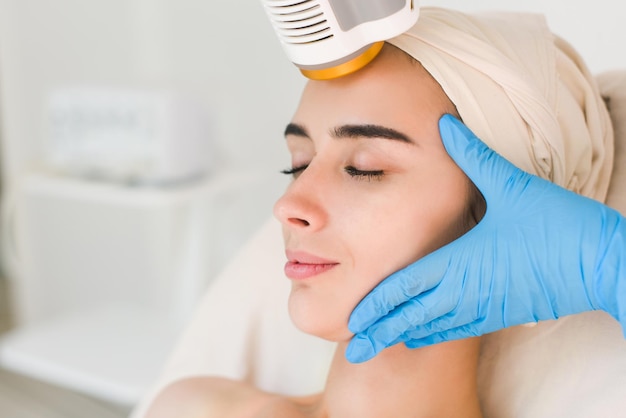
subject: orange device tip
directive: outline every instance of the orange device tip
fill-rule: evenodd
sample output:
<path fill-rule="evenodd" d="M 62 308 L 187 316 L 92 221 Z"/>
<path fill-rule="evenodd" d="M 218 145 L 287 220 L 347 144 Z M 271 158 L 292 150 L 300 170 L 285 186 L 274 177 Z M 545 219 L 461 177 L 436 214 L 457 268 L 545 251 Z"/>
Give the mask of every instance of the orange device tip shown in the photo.
<path fill-rule="evenodd" d="M 365 66 L 375 58 L 381 50 L 384 44 L 384 41 L 374 43 L 361 54 L 348 61 L 333 67 L 321 69 L 300 69 L 301 73 L 306 77 L 313 80 L 328 80 L 344 76 L 357 71 Z"/>

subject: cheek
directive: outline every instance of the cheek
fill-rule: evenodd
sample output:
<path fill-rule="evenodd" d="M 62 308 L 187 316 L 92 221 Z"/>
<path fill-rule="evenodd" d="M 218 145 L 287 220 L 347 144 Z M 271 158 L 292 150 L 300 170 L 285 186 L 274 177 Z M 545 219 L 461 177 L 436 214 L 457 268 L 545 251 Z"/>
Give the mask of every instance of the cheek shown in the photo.
<path fill-rule="evenodd" d="M 433 189 L 427 198 L 421 203 L 420 217 L 411 218 L 406 228 L 407 231 L 420 231 L 422 239 L 420 257 L 425 255 L 449 243 L 466 232 L 467 219 L 469 200 L 469 187 L 465 177 L 446 177 L 445 181 L 437 182 L 438 186 Z"/>
<path fill-rule="evenodd" d="M 352 232 L 345 231 L 356 238 L 352 241 L 355 252 L 355 258 L 360 262 L 355 266 L 361 276 L 369 279 L 357 285 L 365 293 L 378 284 L 383 278 L 459 237 L 465 232 L 464 228 L 469 196 L 469 181 L 456 166 L 445 165 L 439 169 L 435 167 L 428 176 L 419 177 L 415 176 L 409 178 L 410 182 L 399 184 L 387 193 L 375 196 L 369 204 L 370 210 L 362 212 L 357 219 L 352 220 L 353 225 Z"/>

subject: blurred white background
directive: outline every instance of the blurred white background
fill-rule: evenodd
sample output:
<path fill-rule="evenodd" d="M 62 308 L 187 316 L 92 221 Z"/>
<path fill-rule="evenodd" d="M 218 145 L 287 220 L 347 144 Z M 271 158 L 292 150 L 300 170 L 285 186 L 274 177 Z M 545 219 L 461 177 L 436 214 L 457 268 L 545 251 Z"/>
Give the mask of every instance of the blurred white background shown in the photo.
<path fill-rule="evenodd" d="M 296 105 L 304 80 L 285 57 L 259 2 L 172 0 L 0 0 L 0 132 L 2 144 L 2 262 L 4 283 L 1 296 L 3 329 L 11 328 L 0 343 L 0 367 L 125 407 L 132 405 L 157 373 L 202 289 L 255 228 L 271 215 L 271 205 L 287 181 L 277 172 L 289 164 L 282 133 Z M 146 161 L 135 160 L 128 170 L 139 170 L 176 155 L 180 158 L 165 187 L 120 175 L 122 162 L 131 152 L 147 154 Z M 0 396 L 0 416 L 16 415 L 14 401 Z M 33 394 L 29 401 L 53 417 L 55 413 L 42 399 L 50 396 Z M 3 387 L 0 375 L 0 393 L 27 393 L 21 388 Z M 192 158 L 199 153 L 210 153 L 203 168 Z M 184 169 L 193 164 L 205 170 L 185 177 Z M 81 411 L 77 416 L 96 416 L 94 411 Z"/>
<path fill-rule="evenodd" d="M 277 172 L 289 164 L 281 133 L 295 108 L 305 80 L 287 60 L 258 1 L 203 0 L 0 0 L 0 113 L 3 275 L 6 282 L 0 287 L 4 329 L 12 329 L 0 343 L 0 367 L 129 408 L 157 372 L 199 293 L 252 231 L 271 214 L 271 205 L 287 181 Z M 563 0 L 514 2 L 453 0 L 429 1 L 421 3 L 470 10 L 508 9 L 544 12 L 553 30 L 572 42 L 596 73 L 615 68 L 626 68 L 625 5 L 608 0 L 589 2 Z M 142 148 L 154 162 L 202 143 L 210 154 L 203 175 L 171 179 L 167 186 L 115 176 L 115 160 L 97 171 L 66 169 L 53 163 L 49 150 L 74 145 L 89 133 L 105 141 L 97 144 L 94 156 L 104 158 L 105 152 L 120 152 L 103 132 L 111 134 L 111 119 L 127 121 L 125 134 L 136 132 L 141 121 L 146 136 Z M 60 107 L 85 106 L 69 120 L 81 126 L 71 135 L 55 135 L 53 123 Z M 102 92 L 131 96 L 130 115 L 110 114 L 120 107 L 118 99 L 103 99 Z M 160 107 L 178 108 L 178 98 L 190 103 L 195 122 Z M 202 126 L 194 134 L 183 128 L 197 122 Z M 0 415 L 5 415 L 0 394 Z M 49 408 L 46 416 L 59 416 Z M 73 404 L 85 406 L 71 397 Z"/>
<path fill-rule="evenodd" d="M 192 96 L 205 104 L 211 124 L 211 140 L 216 142 L 222 165 L 249 168 L 278 168 L 285 163 L 282 130 L 296 104 L 303 80 L 285 58 L 258 1 L 250 1 L 245 4 L 224 0 L 106 0 L 61 0 L 53 2 L 38 0 L 1 0 L 0 5 L 0 47 L 3 118 L 4 180 L 8 181 L 40 155 L 43 138 L 42 113 L 47 94 L 60 86 L 84 85 L 175 90 Z"/>

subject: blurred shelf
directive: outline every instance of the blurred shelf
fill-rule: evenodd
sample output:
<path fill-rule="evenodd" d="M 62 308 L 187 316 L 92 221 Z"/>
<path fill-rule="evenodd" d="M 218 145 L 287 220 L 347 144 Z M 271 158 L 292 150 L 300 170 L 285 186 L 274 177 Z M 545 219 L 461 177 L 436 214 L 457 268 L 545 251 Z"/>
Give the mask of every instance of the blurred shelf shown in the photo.
<path fill-rule="evenodd" d="M 89 312 L 78 312 L 62 317 L 54 318 L 14 329 L 3 336 L 0 342 L 0 365 L 5 369 L 122 405 L 133 406 L 155 380 L 176 340 L 178 330 L 167 323 L 173 322 L 154 311 L 118 306 Z"/>
<path fill-rule="evenodd" d="M 11 281 L 14 322 L 11 329 L 0 337 L 0 368 L 114 403 L 129 406 L 135 405 L 156 380 L 205 287 L 230 257 L 257 227 L 271 215 L 271 204 L 282 185 L 273 177 L 250 171 L 220 173 L 197 182 L 164 188 L 124 186 L 38 173 L 33 173 L 23 178 L 14 191 L 10 215 L 5 217 L 5 230 L 11 231 Z"/>
<path fill-rule="evenodd" d="M 113 418 L 127 418 L 131 411 L 128 407 L 112 404 L 87 396 L 14 373 L 0 369 L 0 416 L 8 418 Z"/>

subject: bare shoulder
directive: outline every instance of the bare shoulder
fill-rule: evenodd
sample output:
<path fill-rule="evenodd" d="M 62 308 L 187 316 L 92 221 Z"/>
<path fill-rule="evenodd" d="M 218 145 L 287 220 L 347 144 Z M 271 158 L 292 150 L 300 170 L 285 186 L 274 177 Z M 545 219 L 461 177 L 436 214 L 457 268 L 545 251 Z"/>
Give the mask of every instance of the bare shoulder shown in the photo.
<path fill-rule="evenodd" d="M 209 377 L 190 377 L 173 382 L 162 390 L 151 405 L 145 418 L 194 418 L 198 417 L 209 418 L 215 417 L 226 418 L 241 418 L 254 416 L 246 413 L 247 409 L 254 410 L 257 404 L 262 404 L 268 395 L 242 382 L 223 378 Z"/>
<path fill-rule="evenodd" d="M 320 418 L 324 417 L 320 403 L 321 397 L 320 395 L 307 396 L 309 397 L 291 398 L 280 396 L 276 396 L 264 402 L 253 416 L 255 418 L 274 418 L 278 417 L 285 418 Z"/>
<path fill-rule="evenodd" d="M 266 418 L 279 416 L 287 418 L 307 418 L 311 415 L 305 414 L 301 400 L 293 401 L 288 398 L 258 390 L 252 386 L 243 382 L 223 378 L 211 377 L 190 377 L 172 383 L 161 392 L 151 406 L 145 418 L 214 418 Z"/>

